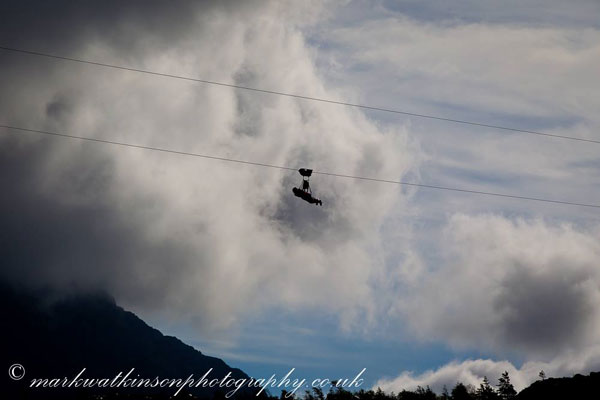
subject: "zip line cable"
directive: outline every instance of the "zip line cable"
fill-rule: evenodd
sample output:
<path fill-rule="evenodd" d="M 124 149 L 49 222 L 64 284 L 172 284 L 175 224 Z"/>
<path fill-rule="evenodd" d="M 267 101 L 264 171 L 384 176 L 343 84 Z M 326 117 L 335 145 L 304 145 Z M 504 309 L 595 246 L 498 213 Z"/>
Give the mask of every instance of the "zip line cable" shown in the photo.
<path fill-rule="evenodd" d="M 35 133 L 57 137 L 76 139 L 86 141 L 140 149 L 149 150 L 180 155 L 198 157 L 208 159 L 279 169 L 283 170 L 296 171 L 296 168 L 275 165 L 228 158 L 161 148 L 101 139 L 71 135 L 63 133 L 32 129 L 6 125 L 0 125 L 0 128 Z M 465 193 L 508 198 L 565 205 L 596 208 L 600 208 L 600 204 L 589 204 L 524 196 L 473 190 L 409 182 L 389 180 L 369 177 L 364 177 L 334 173 L 317 171 L 313 171 L 313 174 L 319 174 L 328 176 L 353 179 L 408 186 Z"/>
<path fill-rule="evenodd" d="M 232 162 L 272 168 L 275 168 L 294 171 L 298 169 L 274 165 L 226 158 L 195 153 L 173 150 L 155 147 L 140 145 L 108 140 L 86 137 L 72 135 L 54 132 L 30 129 L 12 126 L 0 125 L 0 128 L 4 128 L 9 129 L 42 134 L 58 137 L 77 139 L 92 142 L 108 144 L 153 151 L 170 153 L 179 155 L 199 157 L 209 159 Z"/>
<path fill-rule="evenodd" d="M 226 83 L 152 71 L 80 59 L 33 51 L 2 46 L 0 46 L 0 50 L 26 54 L 68 61 L 134 72 L 201 83 L 250 91 L 294 98 L 325 103 L 340 105 L 369 110 L 398 114 L 415 117 L 489 128 L 500 130 L 509 131 L 584 142 L 600 144 L 600 140 L 587 139 L 570 136 L 546 133 L 542 132 L 509 127 L 443 117 L 416 113 L 392 109 L 339 101 L 334 100 L 289 93 L 231 84 Z"/>

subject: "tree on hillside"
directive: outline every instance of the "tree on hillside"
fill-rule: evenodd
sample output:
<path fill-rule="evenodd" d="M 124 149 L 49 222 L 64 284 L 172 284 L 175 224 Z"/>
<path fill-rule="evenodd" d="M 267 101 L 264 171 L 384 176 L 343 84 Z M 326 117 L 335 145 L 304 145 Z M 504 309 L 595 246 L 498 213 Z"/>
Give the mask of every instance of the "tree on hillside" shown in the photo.
<path fill-rule="evenodd" d="M 487 376 L 484 376 L 483 382 L 481 383 L 479 388 L 477 389 L 476 394 L 478 400 L 496 400 L 500 398 L 494 389 L 490 384 Z"/>
<path fill-rule="evenodd" d="M 542 369 L 539 373 L 539 377 L 543 380 L 547 379 L 546 378 L 546 375 L 544 371 Z"/>
<path fill-rule="evenodd" d="M 428 386 L 425 388 L 418 386 L 416 393 L 419 397 L 420 399 L 427 400 L 436 400 L 437 398 L 436 394 L 432 391 L 430 387 Z"/>
<path fill-rule="evenodd" d="M 506 370 L 499 379 L 498 389 L 498 393 L 501 399 L 505 400 L 506 399 L 514 399 L 517 393 L 510 381 L 509 373 Z"/>
<path fill-rule="evenodd" d="M 443 388 L 442 395 L 440 396 L 441 398 L 441 400 L 450 400 L 451 398 L 446 385 L 444 385 Z"/>
<path fill-rule="evenodd" d="M 455 386 L 452 390 L 451 395 L 453 400 L 472 400 L 475 398 L 469 392 L 467 388 L 464 384 L 459 382 Z"/>

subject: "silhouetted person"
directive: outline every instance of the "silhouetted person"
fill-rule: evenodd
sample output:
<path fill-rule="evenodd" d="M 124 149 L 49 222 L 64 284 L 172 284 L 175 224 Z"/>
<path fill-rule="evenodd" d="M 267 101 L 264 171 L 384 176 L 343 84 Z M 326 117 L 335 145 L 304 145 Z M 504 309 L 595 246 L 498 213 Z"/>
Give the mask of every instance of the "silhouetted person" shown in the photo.
<path fill-rule="evenodd" d="M 322 205 L 322 201 L 312 196 L 312 194 L 304 190 L 294 187 L 293 190 L 294 195 L 312 204 Z"/>
<path fill-rule="evenodd" d="M 300 168 L 299 172 L 303 177 L 302 185 L 302 189 L 294 187 L 293 190 L 294 195 L 312 204 L 321 205 L 322 207 L 322 202 L 320 199 L 313 197 L 312 192 L 310 188 L 309 179 L 312 173 L 312 169 Z"/>

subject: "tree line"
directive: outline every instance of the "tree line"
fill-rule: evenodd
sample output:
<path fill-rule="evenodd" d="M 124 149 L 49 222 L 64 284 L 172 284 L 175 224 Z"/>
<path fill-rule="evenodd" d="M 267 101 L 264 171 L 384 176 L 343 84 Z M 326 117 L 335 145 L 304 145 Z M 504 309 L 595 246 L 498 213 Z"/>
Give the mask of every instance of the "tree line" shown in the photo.
<path fill-rule="evenodd" d="M 445 386 L 441 394 L 436 394 L 429 386 L 423 387 L 419 386 L 414 391 L 404 390 L 398 393 L 385 393 L 380 388 L 376 390 L 361 390 L 354 392 L 350 392 L 341 388 L 332 388 L 327 394 L 318 388 L 313 388 L 312 391 L 306 391 L 301 397 L 302 400 L 504 400 L 515 399 L 517 395 L 516 391 L 510 380 L 509 374 L 506 370 L 498 380 L 498 384 L 493 386 L 486 376 L 478 387 L 463 384 L 459 382 L 450 390 Z M 288 399 L 287 392 L 283 391 L 279 399 L 284 400 Z"/>

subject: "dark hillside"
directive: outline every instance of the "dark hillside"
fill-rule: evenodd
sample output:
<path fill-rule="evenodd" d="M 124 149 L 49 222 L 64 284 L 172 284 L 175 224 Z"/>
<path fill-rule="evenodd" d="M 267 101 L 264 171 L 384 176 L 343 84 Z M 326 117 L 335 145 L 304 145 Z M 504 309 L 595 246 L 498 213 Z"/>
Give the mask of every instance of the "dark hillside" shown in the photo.
<path fill-rule="evenodd" d="M 222 378 L 230 371 L 232 377 L 239 378 L 248 377 L 241 370 L 230 367 L 218 358 L 206 356 L 174 337 L 166 336 L 148 325 L 135 315 L 116 305 L 113 299 L 105 295 L 76 296 L 49 301 L 49 296 L 38 296 L 1 285 L 0 290 L 1 312 L 3 323 L 1 342 L 2 366 L 5 370 L 15 363 L 23 364 L 27 374 L 21 381 L 11 381 L 6 374 L 2 381 L 2 393 L 10 393 L 29 398 L 39 396 L 46 398 L 60 390 L 52 388 L 25 389 L 31 378 L 74 378 L 82 368 L 86 368 L 84 378 L 113 378 L 121 371 L 125 374 L 132 368 L 136 368 L 131 377 L 152 378 L 156 377 L 185 379 L 192 374 L 198 379 L 211 368 L 210 378 Z M 212 396 L 215 390 L 206 389 L 192 391 L 199 396 Z M 60 397 L 75 393 L 73 388 L 66 393 L 60 393 Z M 171 395 L 175 390 L 171 388 L 164 391 Z M 84 394 L 90 394 L 90 388 Z"/>
<path fill-rule="evenodd" d="M 591 400 L 600 398 L 600 372 L 593 372 L 588 376 L 578 374 L 569 378 L 550 378 L 535 382 L 531 385 L 520 392 L 517 397 L 518 400 L 533 400 L 544 399 L 542 400 L 564 399 Z"/>

